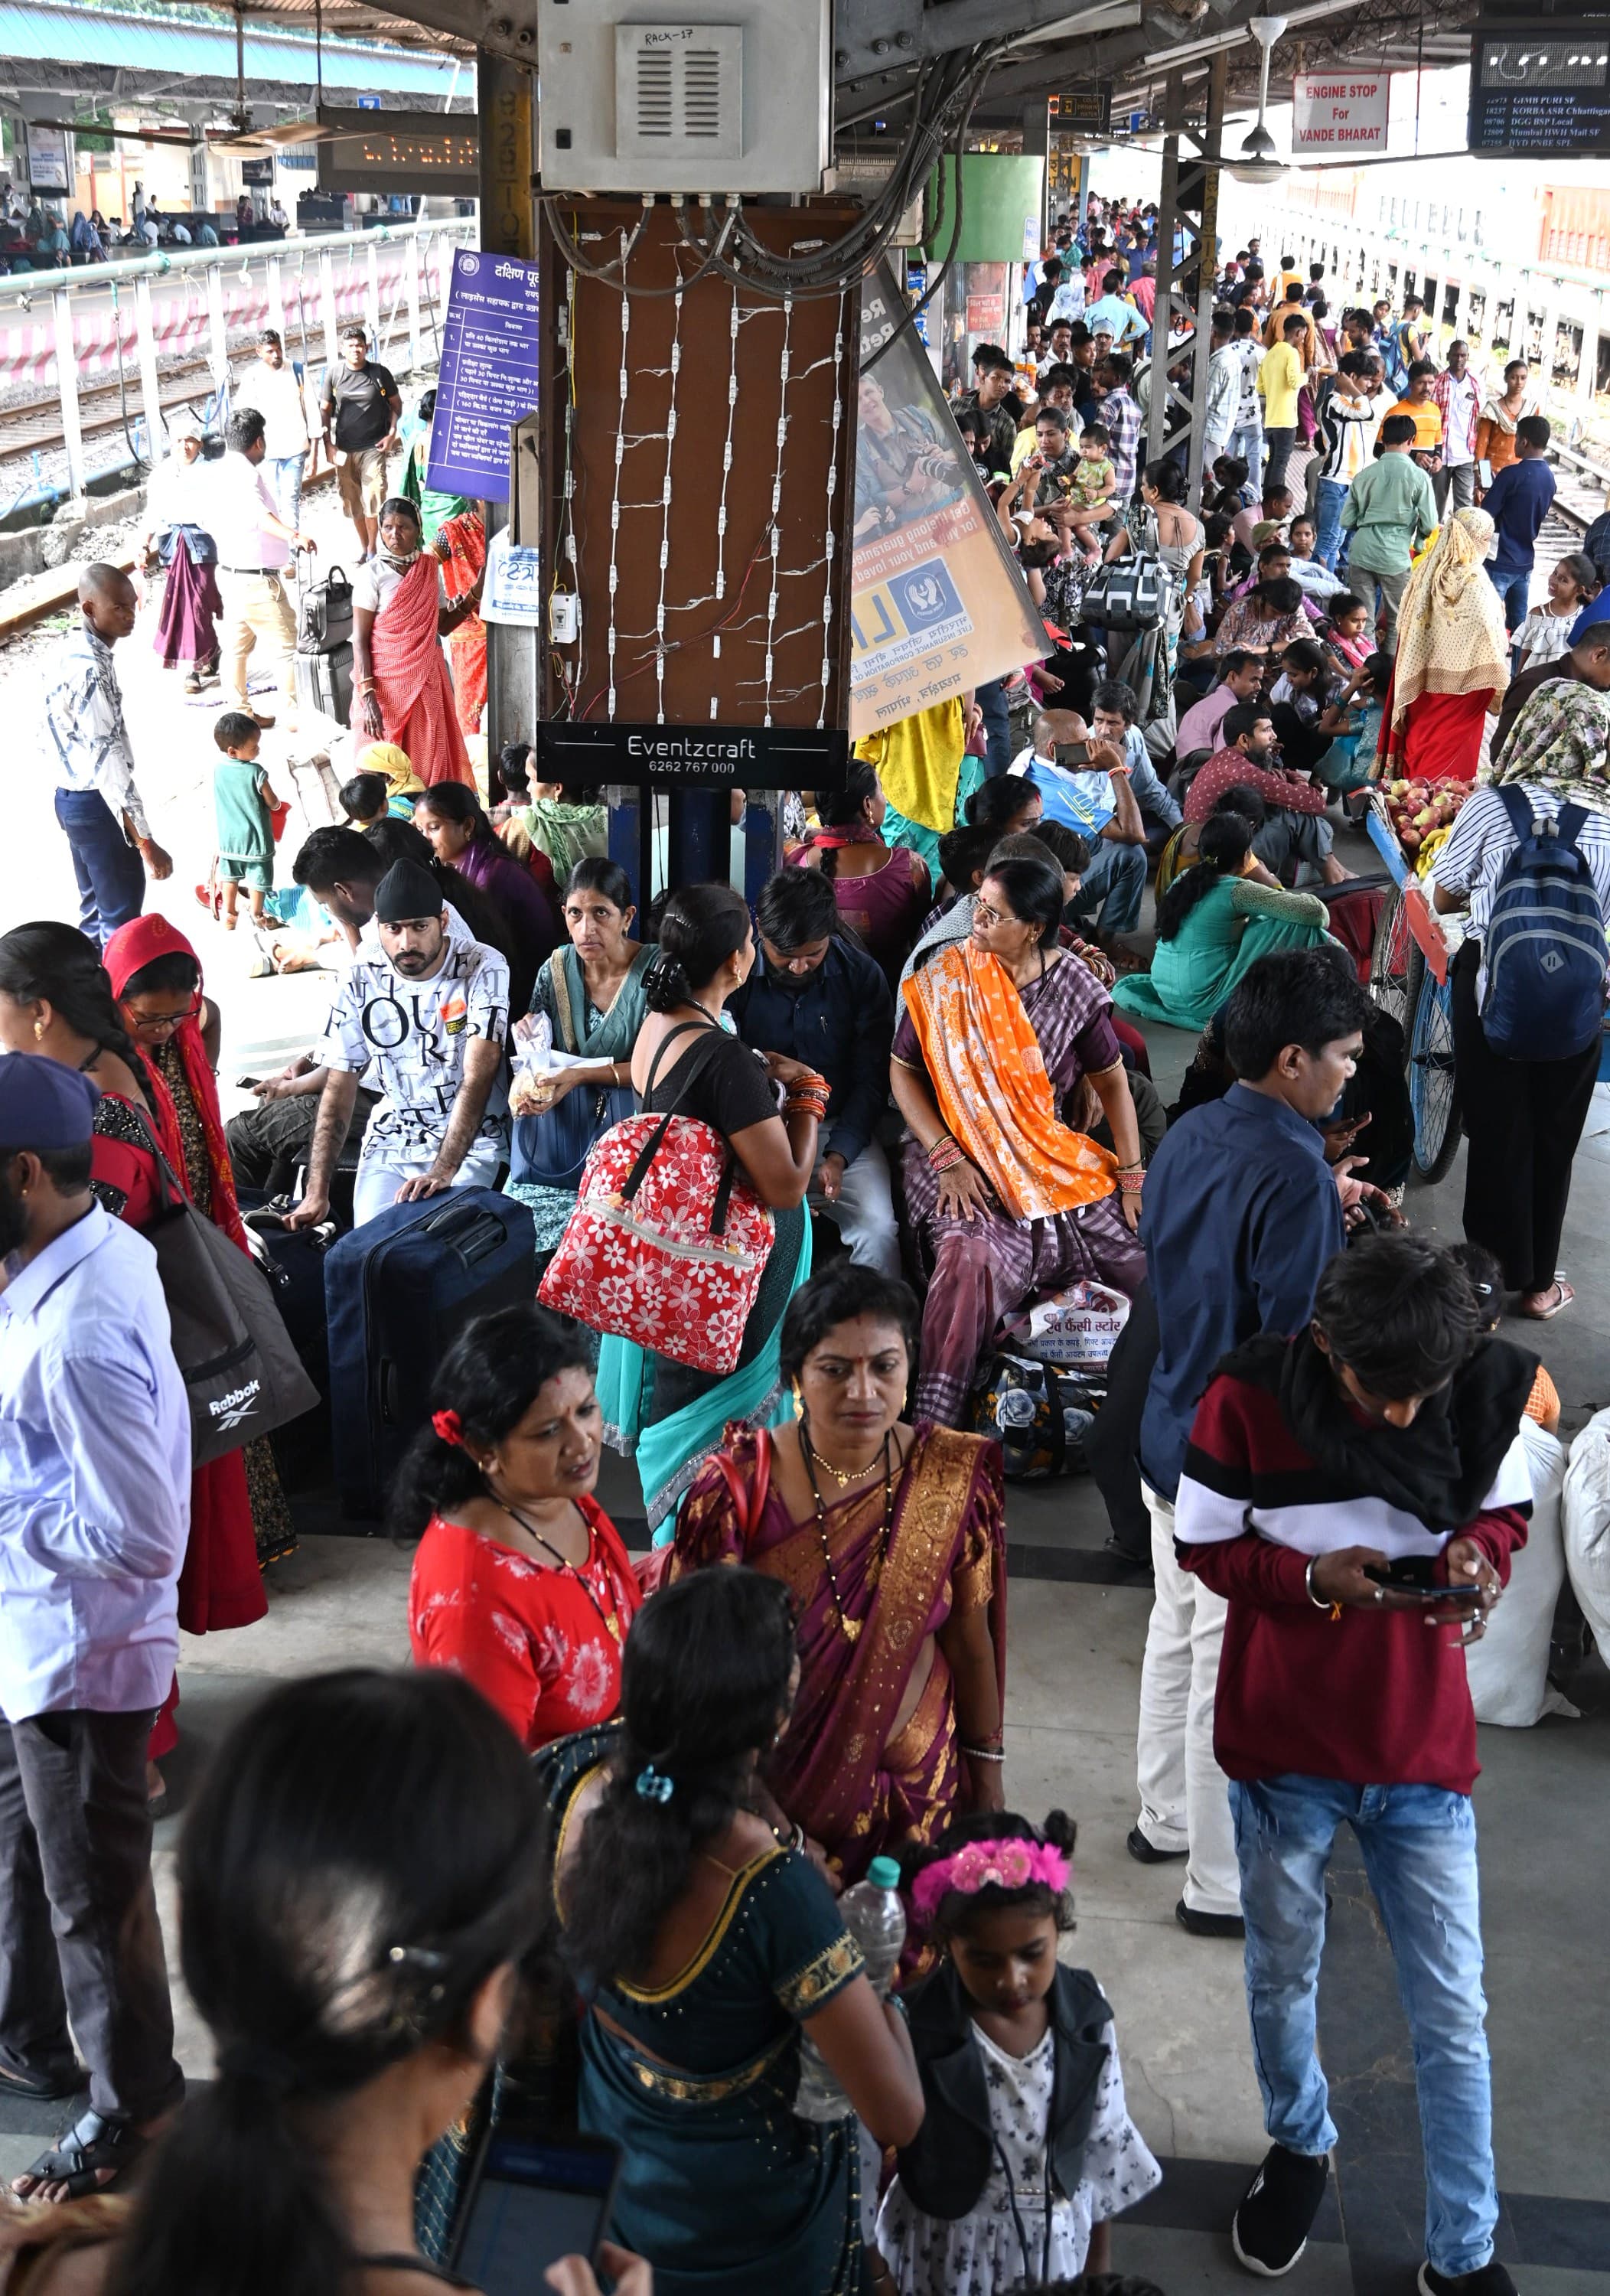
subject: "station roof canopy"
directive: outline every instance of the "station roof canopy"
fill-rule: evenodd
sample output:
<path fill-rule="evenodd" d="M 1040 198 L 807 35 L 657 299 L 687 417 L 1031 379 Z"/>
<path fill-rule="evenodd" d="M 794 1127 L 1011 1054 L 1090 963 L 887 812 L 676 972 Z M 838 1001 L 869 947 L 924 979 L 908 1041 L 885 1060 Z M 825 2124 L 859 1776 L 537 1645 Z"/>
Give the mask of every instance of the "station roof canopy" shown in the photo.
<path fill-rule="evenodd" d="M 1228 55 L 1230 108 L 1241 110 L 1255 100 L 1260 52 L 1246 27 L 1276 0 L 836 0 L 834 30 L 839 125 L 900 111 L 921 65 L 941 53 L 1000 42 L 1001 52 L 979 109 L 983 117 L 1095 78 L 1112 79 L 1116 110 L 1146 104 L 1174 69 L 1200 82 L 1221 49 Z M 1326 67 L 1344 59 L 1357 65 L 1429 66 L 1465 61 L 1480 0 L 1295 0 L 1271 57 L 1271 86 L 1278 87 L 1297 70 Z M 536 0 L 249 0 L 248 21 L 274 18 L 305 37 L 317 16 L 325 30 L 462 53 L 479 45 L 528 64 L 535 60 Z M 191 7 L 175 0 L 174 14 L 206 16 L 233 42 L 233 16 L 227 9 Z M 1552 0 L 1516 0 L 1516 13 L 1552 14 Z M 44 9 L 0 6 L 0 18 L 45 13 Z M 1565 0 L 1561 14 L 1581 13 L 1574 0 Z M 83 5 L 62 12 L 94 17 Z"/>
<path fill-rule="evenodd" d="M 142 12 L 56 0 L 0 0 L 0 87 L 15 93 L 133 101 L 159 97 L 233 99 L 241 72 L 253 102 L 307 104 L 321 84 L 327 98 L 340 103 L 361 93 L 376 93 L 413 108 L 474 96 L 469 47 L 388 12 L 338 0 L 322 0 L 323 37 L 318 37 L 312 0 L 252 9 L 242 16 L 239 45 L 233 12 L 214 7 Z M 336 33 L 365 34 L 362 42 Z"/>

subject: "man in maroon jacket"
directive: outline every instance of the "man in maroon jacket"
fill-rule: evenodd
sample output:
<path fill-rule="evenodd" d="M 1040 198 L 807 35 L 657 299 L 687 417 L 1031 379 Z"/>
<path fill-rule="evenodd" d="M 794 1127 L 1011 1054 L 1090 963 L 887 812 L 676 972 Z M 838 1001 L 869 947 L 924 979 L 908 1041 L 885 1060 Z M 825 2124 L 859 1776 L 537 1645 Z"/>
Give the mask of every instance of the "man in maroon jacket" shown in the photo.
<path fill-rule="evenodd" d="M 1537 1362 L 1506 1342 L 1479 1341 L 1476 1302 L 1459 1263 L 1410 1235 L 1374 1236 L 1333 1260 L 1320 1281 L 1311 1327 L 1290 1341 L 1263 1334 L 1226 1358 L 1198 1406 L 1175 1504 L 1180 1560 L 1229 1603 L 1215 1709 L 1214 1755 L 1229 1778 L 1240 1876 L 1249 2013 L 1271 2148 L 1234 2218 L 1231 2240 L 1243 2265 L 1269 2277 L 1295 2264 L 1323 2194 L 1335 2131 L 1314 2044 L 1327 1867 L 1339 1825 L 1353 1824 L 1393 1948 L 1415 2050 L 1427 2191 L 1426 2260 L 1419 2273 L 1420 2296 L 1514 2296 L 1508 2272 L 1492 2257 L 1496 2209 L 1472 1787 L 1477 1770 L 1475 1721 L 1460 1644 L 1479 1636 L 1524 1536 L 1531 1489 L 1517 1431 Z"/>

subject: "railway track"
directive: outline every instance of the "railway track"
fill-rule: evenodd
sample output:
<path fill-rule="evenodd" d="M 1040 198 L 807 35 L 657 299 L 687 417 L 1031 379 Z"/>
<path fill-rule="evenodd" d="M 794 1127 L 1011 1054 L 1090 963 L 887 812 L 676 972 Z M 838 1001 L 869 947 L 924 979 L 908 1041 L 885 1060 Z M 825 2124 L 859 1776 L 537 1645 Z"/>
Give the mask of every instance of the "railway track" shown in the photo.
<path fill-rule="evenodd" d="M 38 452 L 50 452 L 64 446 L 60 398 L 53 395 L 0 410 L 0 462 Z M 86 438 L 121 429 L 126 420 L 131 429 L 144 417 L 138 375 L 131 375 L 122 387 L 117 381 L 79 386 L 80 430 Z M 210 360 L 200 357 L 180 361 L 163 373 L 159 383 L 160 403 L 164 411 L 187 404 L 200 394 L 182 378 L 203 375 L 210 390 Z"/>

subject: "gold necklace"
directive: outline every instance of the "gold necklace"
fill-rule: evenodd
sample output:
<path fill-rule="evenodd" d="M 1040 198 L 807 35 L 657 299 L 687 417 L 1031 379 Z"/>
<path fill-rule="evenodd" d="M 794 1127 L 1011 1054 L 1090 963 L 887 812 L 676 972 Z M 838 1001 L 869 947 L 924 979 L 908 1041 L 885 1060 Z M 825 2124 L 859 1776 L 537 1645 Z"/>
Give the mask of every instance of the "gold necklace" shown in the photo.
<path fill-rule="evenodd" d="M 821 1453 L 802 1429 L 802 1435 L 812 1459 L 827 1472 L 842 1489 L 874 1472 L 884 1456 L 887 1438 L 871 1460 L 862 1469 L 844 1471 Z"/>
<path fill-rule="evenodd" d="M 812 1488 L 816 1522 L 827 1578 L 840 1630 L 852 1646 L 860 1639 L 863 1620 L 847 1615 L 839 1593 L 827 1529 L 826 1508 L 811 1462 L 821 1456 L 805 1436 L 805 1467 Z M 893 1504 L 892 1431 L 886 1433 L 882 1448 L 884 1483 L 884 1508 L 879 1544 L 867 1568 L 868 1587 L 876 1592 L 887 1560 L 892 1530 Z"/>

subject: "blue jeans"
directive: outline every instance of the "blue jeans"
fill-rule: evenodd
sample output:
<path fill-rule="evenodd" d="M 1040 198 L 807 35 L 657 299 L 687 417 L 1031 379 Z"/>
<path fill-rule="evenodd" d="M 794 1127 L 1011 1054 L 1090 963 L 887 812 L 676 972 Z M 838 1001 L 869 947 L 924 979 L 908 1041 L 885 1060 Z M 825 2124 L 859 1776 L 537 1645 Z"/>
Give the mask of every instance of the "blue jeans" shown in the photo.
<path fill-rule="evenodd" d="M 140 854 L 128 844 L 120 824 L 99 791 L 57 789 L 54 794 L 55 815 L 69 840 L 80 899 L 80 926 L 85 935 L 101 947 L 120 926 L 142 914 L 146 874 Z"/>
<path fill-rule="evenodd" d="M 1013 762 L 1009 719 L 1004 679 L 994 679 L 975 688 L 975 698 L 981 711 L 987 748 L 987 767 L 990 778 L 1004 776 Z"/>
<path fill-rule="evenodd" d="M 306 454 L 294 456 L 270 458 L 266 466 L 270 486 L 282 520 L 293 526 L 299 526 L 300 505 L 306 466 Z"/>
<path fill-rule="evenodd" d="M 1295 1774 L 1230 1784 L 1246 1930 L 1246 1977 L 1254 2060 L 1271 2137 L 1297 2154 L 1323 2156 L 1337 2139 L 1315 2049 L 1317 1988 L 1325 1925 L 1325 1876 L 1336 1832 L 1344 1819 L 1353 1824 L 1391 1948 L 1414 2051 L 1427 2195 L 1426 2255 L 1434 2270 L 1453 2278 L 1482 2268 L 1491 2258 L 1498 2209 L 1491 2134 L 1491 2100 L 1474 1813 L 1468 1796 L 1426 1784 L 1366 1786 Z"/>
<path fill-rule="evenodd" d="M 1490 564 L 1488 571 L 1503 603 L 1507 628 L 1513 635 L 1528 612 L 1532 570 L 1530 566 L 1520 571 L 1508 570 L 1497 564 Z"/>
<path fill-rule="evenodd" d="M 1239 425 L 1231 432 L 1225 452 L 1247 462 L 1250 484 L 1257 494 L 1261 494 L 1263 481 L 1263 437 L 1261 422 L 1255 421 Z"/>
<path fill-rule="evenodd" d="M 1316 556 L 1328 570 L 1335 571 L 1342 535 L 1341 518 L 1349 488 L 1346 482 L 1330 479 L 1320 479 L 1317 483 L 1317 523 Z"/>
<path fill-rule="evenodd" d="M 1087 921 L 1096 916 L 1101 931 L 1110 935 L 1134 931 L 1139 925 L 1148 867 L 1146 848 L 1098 838 L 1092 843 L 1091 859 L 1083 874 L 1072 908 L 1075 916 Z"/>

